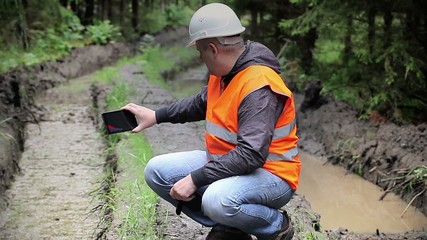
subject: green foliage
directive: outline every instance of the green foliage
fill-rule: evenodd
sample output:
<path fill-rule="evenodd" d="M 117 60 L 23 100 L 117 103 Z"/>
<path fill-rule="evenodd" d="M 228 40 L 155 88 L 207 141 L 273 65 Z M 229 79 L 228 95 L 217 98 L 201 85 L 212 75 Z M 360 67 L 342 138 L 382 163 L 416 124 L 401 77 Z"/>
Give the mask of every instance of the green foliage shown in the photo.
<path fill-rule="evenodd" d="M 181 26 L 187 26 L 192 15 L 193 14 L 193 10 L 185 6 L 181 5 L 171 4 L 172 5 L 168 5 L 165 9 L 166 19 L 168 25 L 176 27 Z"/>
<path fill-rule="evenodd" d="M 161 47 L 158 45 L 153 46 L 151 45 L 143 45 L 141 48 L 142 55 L 141 58 L 143 66 L 143 71 L 144 73 L 150 81 L 160 85 L 165 88 L 170 87 L 166 84 L 166 80 L 162 74 L 170 72 L 177 73 L 181 71 L 182 66 L 188 65 L 190 61 L 196 57 L 197 53 L 194 49 L 188 48 L 184 48 L 181 46 L 165 47 Z"/>
<path fill-rule="evenodd" d="M 0 48 L 0 57 L 5 60 L 0 63 L 0 72 L 4 72 L 22 65 L 33 65 L 47 60 L 56 59 L 68 55 L 73 48 L 83 46 L 84 44 L 83 32 L 84 28 L 80 23 L 79 19 L 70 11 L 64 8 L 60 8 L 61 21 L 56 28 L 51 27 L 41 30 L 30 29 L 29 32 L 32 38 L 32 42 L 27 50 L 25 50 L 17 44 L 10 44 L 4 48 Z"/>
<path fill-rule="evenodd" d="M 84 34 L 83 34 L 85 29 L 83 25 L 81 24 L 80 19 L 69 10 L 62 7 L 61 6 L 61 11 L 62 21 L 59 27 L 59 32 L 62 33 L 62 38 L 63 40 L 68 42 L 74 47 L 80 47 L 84 45 Z"/>
<path fill-rule="evenodd" d="M 156 9 L 147 13 L 142 16 L 141 22 L 145 23 L 139 26 L 140 31 L 149 33 L 153 33 L 157 32 L 167 26 L 167 18 L 163 11 L 159 10 Z"/>
<path fill-rule="evenodd" d="M 170 59 L 165 59 L 163 55 L 163 49 L 158 45 L 154 46 L 148 47 L 141 49 L 142 53 L 143 67 L 143 71 L 149 80 L 158 84 L 165 86 L 163 77 L 161 75 L 162 70 L 170 69 L 174 65 Z"/>
<path fill-rule="evenodd" d="M 126 83 L 124 82 L 120 82 L 116 83 L 115 81 L 113 88 L 111 92 L 112 93 L 108 95 L 107 100 L 107 105 L 110 110 L 115 110 L 121 108 L 126 102 L 127 104 L 127 95 L 128 87 Z"/>
<path fill-rule="evenodd" d="M 106 44 L 113 40 L 117 39 L 121 34 L 118 27 L 111 24 L 112 23 L 108 20 L 104 20 L 106 21 L 101 21 L 93 25 L 87 27 L 87 31 L 89 36 L 89 38 L 93 44 L 105 45 Z"/>
<path fill-rule="evenodd" d="M 44 53 L 46 55 L 58 55 L 60 56 L 64 54 L 69 53 L 72 47 L 70 43 L 66 41 L 60 36 L 58 32 L 57 32 L 53 29 L 47 29 L 47 31 L 43 32 L 44 36 L 39 38 L 36 43 L 36 51 L 40 51 L 40 53 Z"/>
<path fill-rule="evenodd" d="M 101 82 L 105 84 L 109 84 L 113 82 L 113 80 L 117 79 L 118 75 L 118 71 L 116 67 L 106 67 L 101 70 L 97 71 L 95 74 L 96 78 L 100 80 Z"/>
<path fill-rule="evenodd" d="M 427 166 L 416 166 L 409 170 L 405 177 L 407 184 L 403 187 L 407 190 L 411 192 L 415 192 L 413 191 L 418 188 L 422 190 L 426 189 L 427 183 Z"/>
<path fill-rule="evenodd" d="M 381 115 L 397 123 L 427 121 L 427 114 L 423 113 L 427 106 L 427 89 L 425 77 L 427 66 L 426 50 L 422 42 L 424 35 L 415 29 L 423 30 L 414 19 L 423 15 L 417 10 L 417 3 L 400 3 L 393 9 L 388 8 L 389 3 L 385 1 L 370 3 L 357 4 L 351 1 L 339 2 L 335 1 L 295 0 L 291 2 L 306 10 L 302 14 L 292 19 L 283 20 L 278 24 L 283 31 L 299 36 L 303 36 L 313 29 L 318 33 L 313 54 L 312 75 L 308 78 L 315 79 L 321 79 L 324 87 L 322 94 L 331 94 L 337 98 L 350 103 L 360 112 L 360 117 L 366 119 L 371 112 L 377 112 Z M 413 24 L 412 28 L 408 28 L 408 24 Z M 412 34 L 413 38 L 409 38 L 407 34 Z M 402 12 L 403 7 L 408 10 Z"/>
<path fill-rule="evenodd" d="M 194 11 L 187 6 L 174 4 L 170 4 L 165 6 L 164 10 L 160 9 L 152 9 L 148 11 L 143 15 L 141 20 L 144 24 L 140 24 L 139 28 L 142 32 L 155 33 L 163 29 L 168 26 L 174 27 L 187 26 L 190 18 Z"/>

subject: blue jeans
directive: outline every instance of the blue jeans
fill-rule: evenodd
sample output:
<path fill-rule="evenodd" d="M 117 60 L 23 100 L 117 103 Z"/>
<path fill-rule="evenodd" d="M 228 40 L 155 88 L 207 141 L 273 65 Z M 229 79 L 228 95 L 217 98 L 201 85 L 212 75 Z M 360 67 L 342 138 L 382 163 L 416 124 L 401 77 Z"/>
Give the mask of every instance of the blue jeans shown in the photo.
<path fill-rule="evenodd" d="M 197 193 L 202 195 L 202 202 L 201 211 L 194 211 L 184 206 L 182 210 L 186 215 L 203 225 L 211 227 L 219 224 L 240 229 L 245 232 L 254 235 L 259 239 L 271 239 L 280 229 L 284 220 L 282 214 L 277 210 L 289 202 L 294 193 L 287 182 L 264 169 L 260 168 L 249 174 L 225 178 L 198 189 Z M 161 155 L 157 156 L 150 160 L 146 167 L 144 174 L 147 184 L 162 198 L 176 206 L 178 202 L 171 198 L 169 194 L 170 190 L 175 183 L 189 174 L 193 171 L 204 166 L 207 162 L 206 151 L 195 150 L 197 151 L 180 152 Z"/>

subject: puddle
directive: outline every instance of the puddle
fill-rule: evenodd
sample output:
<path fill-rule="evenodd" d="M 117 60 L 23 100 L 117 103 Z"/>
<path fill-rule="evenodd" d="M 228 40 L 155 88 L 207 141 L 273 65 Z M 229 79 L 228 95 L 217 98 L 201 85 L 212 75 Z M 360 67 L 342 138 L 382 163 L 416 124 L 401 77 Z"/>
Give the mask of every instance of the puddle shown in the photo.
<path fill-rule="evenodd" d="M 398 196 L 391 193 L 387 194 L 383 201 L 378 201 L 383 193 L 382 189 L 357 175 L 351 174 L 346 174 L 346 170 L 341 167 L 330 164 L 324 164 L 324 162 L 309 154 L 302 152 L 300 155 L 303 165 L 300 185 L 297 193 L 304 196 L 310 203 L 314 211 L 321 215 L 321 225 L 323 229 L 336 229 L 340 227 L 345 228 L 352 232 L 359 233 L 374 233 L 377 229 L 381 232 L 386 233 L 399 233 L 413 230 L 418 231 L 427 230 L 427 217 L 413 207 L 409 207 L 401 218 L 401 215 L 407 206 Z"/>

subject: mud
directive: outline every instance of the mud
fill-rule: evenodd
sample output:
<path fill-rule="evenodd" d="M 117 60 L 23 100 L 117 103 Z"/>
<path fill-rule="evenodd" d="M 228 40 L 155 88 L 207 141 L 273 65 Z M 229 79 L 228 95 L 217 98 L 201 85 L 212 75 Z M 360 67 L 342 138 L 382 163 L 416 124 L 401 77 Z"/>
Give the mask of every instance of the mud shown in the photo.
<path fill-rule="evenodd" d="M 30 176 L 28 169 L 32 168 L 42 176 L 59 167 L 52 165 L 52 158 L 59 159 L 69 158 L 60 151 L 53 157 L 46 156 L 44 150 L 55 144 L 64 145 L 63 141 L 68 132 L 79 132 L 74 125 L 78 122 L 83 122 L 87 132 L 95 131 L 96 125 L 88 111 L 88 103 L 77 106 L 61 98 L 62 94 L 59 90 L 45 91 L 57 85 L 75 81 L 75 77 L 81 76 L 132 52 L 134 48 L 116 44 L 112 46 L 88 48 L 74 51 L 69 58 L 5 74 L 0 77 L 0 109 L 1 113 L 0 126 L 0 151 L 1 195 L 4 199 L 5 193 L 1 190 L 8 189 L 12 180 Z M 301 95 L 302 111 L 298 113 L 299 132 L 302 150 L 328 159 L 332 163 L 341 165 L 352 172 L 356 172 L 387 190 L 396 191 L 408 202 L 408 193 L 393 187 L 392 178 L 416 165 L 425 165 L 426 147 L 426 126 L 397 126 L 390 123 L 363 122 L 357 120 L 357 113 L 346 104 L 316 97 Z M 58 186 L 52 187 L 45 183 L 29 179 L 24 180 L 28 185 L 8 196 L 9 210 L 3 210 L 8 217 L 17 217 L 15 223 L 6 228 L 2 219 L 1 236 L 9 237 L 12 228 L 24 235 L 28 228 L 33 229 L 33 234 L 49 238 L 43 230 L 36 227 L 42 217 L 63 225 L 68 214 L 77 213 L 66 222 L 78 222 L 83 213 L 82 209 L 67 209 L 44 210 L 46 205 L 56 205 L 64 207 L 62 203 L 69 200 L 67 195 Z M 414 232 L 398 234 L 386 234 L 360 235 L 349 233 L 346 229 L 331 230 L 319 232 L 318 220 L 320 216 L 312 211 L 308 202 L 302 197 L 297 195 L 286 207 L 297 226 L 298 239 L 304 239 L 307 232 L 317 232 L 321 236 L 336 239 L 427 239 L 426 232 Z M 164 124 L 152 128 L 144 132 L 150 140 L 155 154 L 199 148 L 203 147 L 201 135 L 204 127 L 197 123 L 178 125 Z M 69 167 L 61 170 L 54 182 L 59 182 L 68 187 L 85 183 L 93 180 L 81 178 L 80 173 L 91 170 L 96 172 L 87 175 L 95 176 L 99 174 L 98 161 L 80 156 L 77 152 L 100 154 L 92 150 L 78 148 L 84 145 L 98 145 L 97 140 L 83 133 L 73 137 L 72 145 L 56 150 L 70 151 L 76 155 L 70 158 L 81 158 L 80 171 Z M 160 201 L 158 209 L 159 215 L 159 233 L 166 239 L 192 239 L 197 236 L 204 235 L 209 230 L 193 222 L 184 215 L 176 216 L 173 209 L 170 205 Z M 124 66 L 120 73 L 124 79 L 128 79 L 139 93 L 132 101 L 154 108 L 162 106 L 175 99 L 169 92 L 148 83 L 135 66 Z M 46 200 L 33 210 L 30 217 L 17 210 L 31 206 L 19 200 L 26 191 L 30 197 L 33 191 L 39 194 L 33 201 Z M 88 231 L 62 233 L 58 225 L 51 224 L 52 232 L 59 235 L 68 234 L 90 239 Z M 425 192 L 413 201 L 416 206 L 425 212 L 426 204 Z M 49 168 L 43 169 L 28 160 L 37 157 L 49 161 L 41 166 Z M 44 107 L 34 103 L 34 97 L 45 94 Z M 91 219 L 87 228 L 96 233 L 96 227 Z M 168 39 L 174 34 L 170 31 L 166 31 L 163 36 Z M 65 213 L 60 217 L 53 217 L 47 213 Z M 114 239 L 114 224 L 110 230 L 110 239 Z M 44 127 L 56 129 L 54 136 Z M 53 201 L 53 196 L 65 198 L 58 202 Z M 45 139 L 53 142 L 50 144 L 42 143 Z M 65 95 L 69 98 L 76 98 L 75 95 Z M 21 156 L 21 151 L 35 149 L 26 152 Z M 29 236 L 19 235 L 22 240 Z M 86 201 L 84 209 L 90 208 Z M 71 225 L 74 230 L 80 227 Z M 53 108 L 56 114 L 50 114 Z M 26 139 L 31 134 L 34 138 Z M 34 185 L 40 185 L 38 190 Z M 423 190 L 425 186 L 417 188 Z"/>
<path fill-rule="evenodd" d="M 4 193 L 7 198 L 7 207 L 0 212 L 0 239 L 94 239 L 100 230 L 98 226 L 99 220 L 97 213 L 92 211 L 99 204 L 91 194 L 99 188 L 102 179 L 105 160 L 104 153 L 104 147 L 93 122 L 94 116 L 91 106 L 92 101 L 88 87 L 79 80 L 75 80 L 72 86 L 49 89 L 35 101 L 44 110 L 36 112 L 38 123 L 27 124 L 26 131 L 25 149 L 19 162 L 20 172 L 16 177 L 12 187 Z"/>
<path fill-rule="evenodd" d="M 298 116 L 298 123 L 300 128 L 301 148 L 308 152 L 326 158 L 328 162 L 342 166 L 350 172 L 355 173 L 381 187 L 385 192 L 381 199 L 386 198 L 389 191 L 401 196 L 404 201 L 409 202 L 413 200 L 412 205 L 419 209 L 427 216 L 427 195 L 425 177 L 419 181 L 414 181 L 415 175 L 409 171 L 414 168 L 426 166 L 427 156 L 427 124 L 398 126 L 385 120 L 378 115 L 373 114 L 369 120 L 358 120 L 358 113 L 347 104 L 324 97 L 312 99 L 313 94 L 305 98 L 310 99 L 302 103 L 303 107 Z M 307 90 L 306 94 L 311 93 Z"/>
<path fill-rule="evenodd" d="M 134 46 L 128 46 L 121 43 L 113 43 L 105 46 L 90 46 L 72 51 L 71 55 L 65 58 L 59 60 L 47 62 L 30 67 L 26 67 L 0 75 L 0 193 L 9 188 L 15 173 L 19 172 L 20 168 L 18 163 L 24 148 L 24 143 L 26 136 L 25 129 L 26 123 L 38 123 L 39 119 L 32 112 L 42 110 L 40 107 L 34 104 L 34 98 L 45 90 L 66 82 L 70 79 L 72 79 L 82 76 L 114 62 L 123 57 L 131 54 L 136 51 Z"/>

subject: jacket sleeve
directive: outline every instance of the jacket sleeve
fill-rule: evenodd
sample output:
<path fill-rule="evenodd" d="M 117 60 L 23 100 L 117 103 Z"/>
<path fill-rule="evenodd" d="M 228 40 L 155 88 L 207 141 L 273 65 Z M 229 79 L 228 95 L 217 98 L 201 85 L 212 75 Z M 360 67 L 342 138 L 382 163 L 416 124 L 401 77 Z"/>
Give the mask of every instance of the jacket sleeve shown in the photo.
<path fill-rule="evenodd" d="M 200 93 L 173 103 L 165 107 L 159 109 L 155 111 L 156 119 L 158 124 L 166 122 L 175 123 L 181 123 L 205 120 L 206 116 L 207 100 L 207 86 L 202 88 Z"/>
<path fill-rule="evenodd" d="M 205 166 L 192 172 L 191 174 L 193 181 L 198 188 L 220 179 L 232 176 L 247 174 L 264 165 L 268 155 L 268 151 L 272 138 L 276 122 L 283 110 L 284 103 L 286 100 L 272 92 L 269 87 L 265 87 L 248 94 L 239 106 L 238 115 L 238 120 L 239 130 L 237 134 L 237 147 L 217 160 L 208 162 Z"/>

